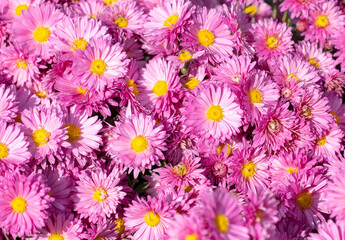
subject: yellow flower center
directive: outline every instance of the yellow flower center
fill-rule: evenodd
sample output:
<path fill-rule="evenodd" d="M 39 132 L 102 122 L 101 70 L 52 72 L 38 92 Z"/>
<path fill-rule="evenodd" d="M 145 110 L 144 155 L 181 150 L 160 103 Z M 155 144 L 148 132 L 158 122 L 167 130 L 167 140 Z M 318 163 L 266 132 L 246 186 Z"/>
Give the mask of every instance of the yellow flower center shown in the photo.
<path fill-rule="evenodd" d="M 153 93 L 157 95 L 155 96 L 163 96 L 167 93 L 168 89 L 168 86 L 166 81 L 162 80 L 158 80 L 155 84 L 153 88 Z"/>
<path fill-rule="evenodd" d="M 220 144 L 217 148 L 217 152 L 218 154 L 222 152 L 225 146 L 226 146 L 226 152 L 229 156 L 232 152 L 233 148 L 228 145 L 230 144 Z"/>
<path fill-rule="evenodd" d="M 153 227 L 157 226 L 159 224 L 160 220 L 160 216 L 156 213 L 152 211 L 147 213 L 146 212 L 145 218 L 145 222 L 148 226 Z"/>
<path fill-rule="evenodd" d="M 127 87 L 132 87 L 133 89 L 133 91 L 132 91 L 135 96 L 137 97 L 139 93 L 137 86 L 134 82 L 134 80 L 129 79 L 125 82 L 127 83 Z"/>
<path fill-rule="evenodd" d="M 297 173 L 297 168 L 293 168 L 289 167 L 290 168 L 285 169 L 289 174 L 296 173 Z"/>
<path fill-rule="evenodd" d="M 175 166 L 173 170 L 176 175 L 181 176 L 185 175 L 187 172 L 187 171 L 184 165 L 182 164 L 177 164 L 179 165 Z"/>
<path fill-rule="evenodd" d="M 266 44 L 269 49 L 276 49 L 278 45 L 278 39 L 272 36 L 268 38 L 265 43 L 266 43 Z"/>
<path fill-rule="evenodd" d="M 253 15 L 256 14 L 257 10 L 257 7 L 254 5 L 250 5 L 252 6 L 247 6 L 249 7 L 245 8 L 244 12 L 247 14 Z"/>
<path fill-rule="evenodd" d="M 8 149 L 6 145 L 0 142 L 0 160 L 6 158 L 8 155 Z"/>
<path fill-rule="evenodd" d="M 39 28 L 38 26 L 34 32 L 33 31 L 33 36 L 36 41 L 40 43 L 47 42 L 49 38 L 51 33 L 49 29 L 49 28 L 43 26 L 39 26 Z"/>
<path fill-rule="evenodd" d="M 26 210 L 27 203 L 26 202 L 22 197 L 18 196 L 19 197 L 14 198 L 12 202 L 10 204 L 12 207 L 13 212 L 22 213 L 24 213 Z"/>
<path fill-rule="evenodd" d="M 107 66 L 105 62 L 101 59 L 97 59 L 93 60 L 93 61 L 91 65 L 91 70 L 93 74 L 102 75 L 103 75 L 107 68 Z"/>
<path fill-rule="evenodd" d="M 206 116 L 208 120 L 216 121 L 220 121 L 222 120 L 224 116 L 223 113 L 223 109 L 218 105 L 211 105 L 213 106 L 209 107 L 206 113 Z"/>
<path fill-rule="evenodd" d="M 338 116 L 335 111 L 330 111 L 330 112 L 334 117 L 335 120 L 338 125 L 339 125 L 340 121 L 339 117 Z"/>
<path fill-rule="evenodd" d="M 198 239 L 198 235 L 196 234 L 190 234 L 186 236 L 185 240 L 197 240 Z"/>
<path fill-rule="evenodd" d="M 17 116 L 12 119 L 16 120 L 14 121 L 20 123 L 21 121 L 21 114 L 18 114 Z"/>
<path fill-rule="evenodd" d="M 147 149 L 148 145 L 148 141 L 146 137 L 144 136 L 138 136 L 134 138 L 133 138 L 131 142 L 131 148 L 134 152 L 139 153 L 143 152 Z"/>
<path fill-rule="evenodd" d="M 104 0 L 104 4 L 107 5 L 113 6 L 113 4 L 117 2 L 117 0 Z"/>
<path fill-rule="evenodd" d="M 51 234 L 48 239 L 49 240 L 64 240 L 65 239 L 64 236 L 61 235 L 57 233 L 53 233 L 55 234 Z"/>
<path fill-rule="evenodd" d="M 249 91 L 249 101 L 252 103 L 262 103 L 262 93 L 257 89 L 253 89 Z"/>
<path fill-rule="evenodd" d="M 21 15 L 23 10 L 27 10 L 29 7 L 29 6 L 25 4 L 22 4 L 18 5 L 15 9 L 15 14 L 19 16 L 20 15 Z"/>
<path fill-rule="evenodd" d="M 74 51 L 78 49 L 80 49 L 84 51 L 86 47 L 87 45 L 88 47 L 88 44 L 86 40 L 81 38 L 76 40 L 75 40 L 72 45 L 72 50 Z"/>
<path fill-rule="evenodd" d="M 206 47 L 207 47 L 213 44 L 214 42 L 214 37 L 215 37 L 213 33 L 209 30 L 205 29 L 203 29 L 199 31 L 197 36 L 200 43 L 202 45 Z"/>
<path fill-rule="evenodd" d="M 297 83 L 299 81 L 298 77 L 293 73 L 289 73 L 291 74 L 288 74 L 286 80 L 290 80 L 289 81 L 294 78 L 296 81 Z"/>
<path fill-rule="evenodd" d="M 322 138 L 317 140 L 316 141 L 316 142 L 318 146 L 322 146 L 326 144 L 327 140 L 326 139 L 326 135 L 322 135 Z"/>
<path fill-rule="evenodd" d="M 49 140 L 50 135 L 49 132 L 42 128 L 38 130 L 36 130 L 33 134 L 33 140 L 37 146 L 41 146 L 46 145 Z"/>
<path fill-rule="evenodd" d="M 90 14 L 89 17 L 95 19 L 95 15 L 94 14 Z"/>
<path fill-rule="evenodd" d="M 187 50 L 185 50 L 179 54 L 178 59 L 183 63 L 189 61 L 192 57 L 189 51 Z"/>
<path fill-rule="evenodd" d="M 184 84 L 184 85 L 187 89 L 192 90 L 198 86 L 199 84 L 199 80 L 196 78 L 190 78 L 189 81 Z"/>
<path fill-rule="evenodd" d="M 219 214 L 217 214 L 215 219 L 215 223 L 218 230 L 223 233 L 226 233 L 228 229 L 229 225 L 229 221 L 227 217 L 223 215 Z"/>
<path fill-rule="evenodd" d="M 316 59 L 312 58 L 311 59 L 310 57 L 309 62 L 313 67 L 318 68 L 319 67 L 319 63 Z"/>
<path fill-rule="evenodd" d="M 108 196 L 108 195 L 107 191 L 101 188 L 97 188 L 94 192 L 93 194 L 93 198 L 99 202 L 101 202 L 107 198 Z"/>
<path fill-rule="evenodd" d="M 125 18 L 120 16 L 121 17 L 117 17 L 115 20 L 115 24 L 120 28 L 124 28 L 127 27 L 128 23 L 126 19 Z"/>
<path fill-rule="evenodd" d="M 65 127 L 67 127 L 67 134 L 68 138 L 67 141 L 69 142 L 73 142 L 79 140 L 79 139 L 81 135 L 81 131 L 79 127 L 73 124 L 66 124 Z"/>
<path fill-rule="evenodd" d="M 191 186 L 185 185 L 184 190 L 187 194 L 188 193 L 193 189 Z"/>
<path fill-rule="evenodd" d="M 115 228 L 115 232 L 118 232 L 120 236 L 121 235 L 125 232 L 126 232 L 125 227 L 125 222 L 123 218 L 118 218 L 120 219 L 115 220 L 116 225 L 117 224 Z"/>
<path fill-rule="evenodd" d="M 48 95 L 46 94 L 41 92 L 37 92 L 34 94 L 40 98 L 44 98 Z"/>
<path fill-rule="evenodd" d="M 315 22 L 317 26 L 324 28 L 329 24 L 328 18 L 326 16 L 322 15 L 321 15 L 316 18 L 316 22 Z"/>
<path fill-rule="evenodd" d="M 87 87 L 83 88 L 82 89 L 80 85 L 77 90 L 81 95 L 84 95 L 87 90 Z"/>
<path fill-rule="evenodd" d="M 307 106 L 303 106 L 301 113 L 303 117 L 304 116 L 306 118 L 311 118 L 312 116 L 311 109 Z"/>
<path fill-rule="evenodd" d="M 303 192 L 298 195 L 296 200 L 298 205 L 301 209 L 307 209 L 311 207 L 313 201 L 311 193 L 307 192 Z"/>
<path fill-rule="evenodd" d="M 20 59 L 16 64 L 17 67 L 22 69 L 26 69 L 28 66 L 27 61 L 24 59 Z"/>
<path fill-rule="evenodd" d="M 252 162 L 247 162 L 249 163 L 244 164 L 241 171 L 242 175 L 243 175 L 247 178 L 250 178 L 254 176 L 256 171 L 256 164 Z"/>
<path fill-rule="evenodd" d="M 177 22 L 179 18 L 180 17 L 176 14 L 174 14 L 170 16 L 164 21 L 164 26 L 169 28 L 173 28 L 174 27 L 173 24 L 174 26 Z"/>

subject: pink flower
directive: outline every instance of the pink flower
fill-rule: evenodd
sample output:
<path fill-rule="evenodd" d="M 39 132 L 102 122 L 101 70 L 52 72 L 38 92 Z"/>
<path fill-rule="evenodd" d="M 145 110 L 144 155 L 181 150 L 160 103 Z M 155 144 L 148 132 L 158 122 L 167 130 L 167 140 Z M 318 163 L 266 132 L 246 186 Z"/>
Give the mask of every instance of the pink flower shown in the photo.
<path fill-rule="evenodd" d="M 18 103 L 16 100 L 16 89 L 13 85 L 8 87 L 4 84 L 0 84 L 0 118 L 2 121 L 11 122 L 17 115 L 18 107 Z"/>
<path fill-rule="evenodd" d="M 327 222 L 323 222 L 319 224 L 318 229 L 318 233 L 310 233 L 310 238 L 309 236 L 308 240 L 326 240 L 330 239 L 335 240 L 340 240 L 345 238 L 345 222 L 343 221 L 338 221 L 334 222 L 331 218 Z"/>
<path fill-rule="evenodd" d="M 77 2 L 75 11 L 80 15 L 82 16 L 86 16 L 90 18 L 99 19 L 105 8 L 105 6 L 104 2 L 97 0 L 88 0 L 86 1 L 79 1 Z"/>
<path fill-rule="evenodd" d="M 344 210 L 345 210 L 344 204 L 345 200 L 345 182 L 344 173 L 343 171 L 339 171 L 333 176 L 331 178 L 328 182 L 324 193 L 324 197 L 326 202 L 327 207 L 331 212 L 331 217 L 335 217 L 337 220 L 344 220 L 345 218 Z"/>
<path fill-rule="evenodd" d="M 305 1 L 295 0 L 285 0 L 279 5 L 280 7 L 282 12 L 286 11 L 288 10 L 291 14 L 291 18 L 296 18 L 303 17 L 308 18 L 310 8 L 313 7 L 313 6 L 321 3 L 325 1 L 321 0 L 309 0 Z"/>

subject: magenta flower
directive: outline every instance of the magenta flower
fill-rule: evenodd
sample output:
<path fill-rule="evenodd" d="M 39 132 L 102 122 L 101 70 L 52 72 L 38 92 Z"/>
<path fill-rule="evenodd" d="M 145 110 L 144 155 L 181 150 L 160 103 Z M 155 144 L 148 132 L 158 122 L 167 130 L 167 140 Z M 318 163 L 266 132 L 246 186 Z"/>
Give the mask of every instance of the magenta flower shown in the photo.
<path fill-rule="evenodd" d="M 326 222 L 322 222 L 318 227 L 318 233 L 310 233 L 310 238 L 309 236 L 308 240 L 326 240 L 330 239 L 335 240 L 340 240 L 345 238 L 345 222 L 343 221 L 338 221 L 334 222 L 334 221 L 330 219 Z"/>

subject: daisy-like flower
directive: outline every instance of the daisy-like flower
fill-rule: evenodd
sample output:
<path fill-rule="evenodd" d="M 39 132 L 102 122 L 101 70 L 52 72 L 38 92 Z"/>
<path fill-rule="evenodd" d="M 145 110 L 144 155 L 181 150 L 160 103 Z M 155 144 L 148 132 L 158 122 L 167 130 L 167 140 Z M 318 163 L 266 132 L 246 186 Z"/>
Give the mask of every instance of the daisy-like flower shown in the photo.
<path fill-rule="evenodd" d="M 257 72 L 252 74 L 252 75 L 242 88 L 243 104 L 245 108 L 247 116 L 251 121 L 251 122 L 255 122 L 262 114 L 266 114 L 269 108 L 274 107 L 277 103 L 278 98 L 279 100 L 279 92 L 277 84 L 271 80 L 269 76 L 265 72 L 261 71 L 257 71 Z"/>
<path fill-rule="evenodd" d="M 75 52 L 76 62 L 72 69 L 72 73 L 76 79 L 76 83 L 82 86 L 82 90 L 86 87 L 89 90 L 100 91 L 104 91 L 105 87 L 111 88 L 114 84 L 115 80 L 119 78 L 124 77 L 127 71 L 127 66 L 129 62 L 119 43 L 112 45 L 111 43 L 111 39 L 107 37 L 96 38 L 91 38 L 84 51 L 80 50 Z"/>
<path fill-rule="evenodd" d="M 294 112 L 288 110 L 289 104 L 290 103 L 278 104 L 276 108 L 270 108 L 267 113 L 262 119 L 257 121 L 256 128 L 253 132 L 255 135 L 253 139 L 253 148 L 259 147 L 269 151 L 270 153 L 278 151 L 280 148 L 284 146 L 285 142 L 292 139 L 291 129 L 295 122 L 296 117 L 294 116 Z"/>
<path fill-rule="evenodd" d="M 333 69 L 330 73 L 326 75 L 326 77 L 324 85 L 328 91 L 330 91 L 335 92 L 341 98 L 344 93 L 343 85 L 345 84 L 345 75 L 344 71 L 340 71 L 336 69 Z"/>
<path fill-rule="evenodd" d="M 142 78 L 140 82 L 138 82 L 138 88 L 139 94 L 137 98 L 140 103 L 145 107 L 154 113 L 156 113 L 164 117 L 169 117 L 175 111 L 173 104 L 178 102 L 179 96 L 179 91 L 182 87 L 179 81 L 178 72 L 177 67 L 167 60 L 157 57 L 148 62 L 145 67 L 143 71 Z"/>
<path fill-rule="evenodd" d="M 89 19 L 86 17 L 76 17 L 74 18 L 66 17 L 56 25 L 56 30 L 54 34 L 51 39 L 53 46 L 56 50 L 63 52 L 73 53 L 78 49 L 84 50 L 88 45 L 91 38 L 99 38 L 106 35 L 107 30 L 106 27 L 102 26 L 101 23 L 94 19 Z"/>
<path fill-rule="evenodd" d="M 126 196 L 126 192 L 128 192 L 129 188 L 121 185 L 121 181 L 123 177 L 121 173 L 115 168 L 112 172 L 108 174 L 103 170 L 98 168 L 92 170 L 87 170 L 82 172 L 79 177 L 79 182 L 78 180 L 76 184 L 75 203 L 75 210 L 82 215 L 80 216 L 84 218 L 88 217 L 92 223 L 96 223 L 100 219 L 105 219 L 105 217 L 110 217 L 110 215 L 116 213 L 116 209 Z"/>
<path fill-rule="evenodd" d="M 173 218 L 174 211 L 171 205 L 164 198 L 159 196 L 155 198 L 148 196 L 146 200 L 142 198 L 138 198 L 137 200 L 133 201 L 129 208 L 125 209 L 125 219 L 126 227 L 133 229 L 135 232 L 133 238 L 138 240 L 155 239 L 161 239 L 165 233 L 166 230 L 171 226 Z"/>
<path fill-rule="evenodd" d="M 166 150 L 166 145 L 165 141 L 167 137 L 162 124 L 155 125 L 155 120 L 150 117 L 143 114 L 139 114 L 138 116 L 134 116 L 127 118 L 115 129 L 117 137 L 108 143 L 107 152 L 118 157 L 125 167 L 129 168 L 129 172 L 134 171 L 134 178 L 138 176 L 140 170 L 150 169 L 153 164 L 160 165 L 159 159 L 165 158 L 162 152 Z"/>
<path fill-rule="evenodd" d="M 291 15 L 291 18 L 297 18 L 301 17 L 308 18 L 309 14 L 309 11 L 313 6 L 318 4 L 324 2 L 323 0 L 306 0 L 308 1 L 302 0 L 304 1 L 296 0 L 285 0 L 279 5 L 281 10 L 281 12 L 287 11 L 288 10 Z"/>
<path fill-rule="evenodd" d="M 207 157 L 203 157 L 201 162 L 203 167 L 205 168 L 205 174 L 212 184 L 217 184 L 217 185 L 225 187 L 228 182 L 229 184 L 229 178 L 231 171 L 232 173 L 231 166 L 231 162 L 229 157 L 227 153 L 220 152 L 220 153 L 215 154 L 211 154 Z"/>
<path fill-rule="evenodd" d="M 0 88 L 0 120 L 3 121 L 12 121 L 12 119 L 16 117 L 18 109 L 18 104 L 16 100 L 16 90 L 14 86 L 6 87 L 6 85 L 1 83 Z"/>
<path fill-rule="evenodd" d="M 315 150 L 315 155 L 318 156 L 327 158 L 332 159 L 337 159 L 337 154 L 339 154 L 343 149 L 342 140 L 344 136 L 344 134 L 338 126 L 334 123 L 329 130 L 323 133 L 321 137 L 316 139 Z"/>
<path fill-rule="evenodd" d="M 102 128 L 102 124 L 97 116 L 91 117 L 89 118 L 86 111 L 77 111 L 73 106 L 66 114 L 63 120 L 64 124 L 64 127 L 66 127 L 68 139 L 66 140 L 72 145 L 66 149 L 67 152 L 71 151 L 75 157 L 79 157 L 80 155 L 87 156 L 97 150 L 102 143 L 101 138 L 98 134 Z"/>
<path fill-rule="evenodd" d="M 279 56 L 284 55 L 292 51 L 292 43 L 293 45 L 291 28 L 286 26 L 286 23 L 280 23 L 270 18 L 269 22 L 268 20 L 260 20 L 252 26 L 252 30 L 251 31 L 254 37 L 254 41 L 253 45 L 255 49 L 260 60 L 264 61 L 265 60 L 272 60 Z"/>
<path fill-rule="evenodd" d="M 13 76 L 13 81 L 16 85 L 21 87 L 25 85 L 26 86 L 30 86 L 30 83 L 37 78 L 38 73 L 39 75 L 38 63 L 39 59 L 35 55 L 34 50 L 29 48 L 25 45 L 24 47 L 20 47 L 16 44 L 17 45 L 11 45 L 7 47 L 0 49 L 0 57 L 1 55 L 0 61 L 4 68 L 4 72 L 8 74 L 9 76 Z"/>
<path fill-rule="evenodd" d="M 66 213 L 61 213 L 63 214 L 54 215 L 49 218 L 46 223 L 46 226 L 42 229 L 42 233 L 36 235 L 35 240 L 44 240 L 59 239 L 57 240 L 64 239 L 83 239 L 83 226 L 80 220 L 80 219 L 72 214 Z"/>
<path fill-rule="evenodd" d="M 19 17 L 15 19 L 13 23 L 14 39 L 19 45 L 26 44 L 32 46 L 35 50 L 37 55 L 41 56 L 46 59 L 53 55 L 52 46 L 50 39 L 55 30 L 56 24 L 63 19 L 64 15 L 53 5 L 48 3 L 46 3 L 39 6 L 31 6 L 28 10 L 23 12 Z"/>
<path fill-rule="evenodd" d="M 204 55 L 212 62 L 217 63 L 226 58 L 232 54 L 234 44 L 231 38 L 230 32 L 227 26 L 223 22 L 221 13 L 214 9 L 209 10 L 205 7 L 201 8 L 197 8 L 193 15 L 193 20 L 194 24 L 189 28 L 187 33 L 183 37 L 181 44 L 184 48 L 188 49 L 192 47 L 194 51 L 204 51 Z"/>
<path fill-rule="evenodd" d="M 310 14 L 310 25 L 306 31 L 301 34 L 305 36 L 305 40 L 310 40 L 316 43 L 320 42 L 322 47 L 325 41 L 331 37 L 336 33 L 342 30 L 345 24 L 345 16 L 338 6 L 337 6 L 335 1 L 325 1 L 322 3 L 317 5 L 313 5 L 312 11 L 311 9 Z"/>
<path fill-rule="evenodd" d="M 231 180 L 240 190 L 245 191 L 250 188 L 252 191 L 256 192 L 259 187 L 265 188 L 268 184 L 268 169 L 267 158 L 262 148 L 254 148 L 250 146 L 248 142 L 243 142 L 243 144 L 239 145 L 238 148 L 233 151 L 233 156 L 230 157 L 232 162 L 230 168 L 232 171 Z"/>
<path fill-rule="evenodd" d="M 206 232 L 202 225 L 201 219 L 195 214 L 191 213 L 191 216 L 176 214 L 175 213 L 175 218 L 172 224 L 175 227 L 171 227 L 167 229 L 167 240 L 206 240 Z"/>
<path fill-rule="evenodd" d="M 0 177 L 0 195 L 2 196 L 0 199 L 0 227 L 3 228 L 4 233 L 19 237 L 30 236 L 39 231 L 43 226 L 44 228 L 45 221 L 48 217 L 48 213 L 47 211 L 50 206 L 49 204 L 52 199 L 48 194 L 49 189 L 43 184 L 42 177 L 43 176 L 32 174 L 28 176 L 22 175 L 17 171 L 13 172 L 13 173 Z"/>
<path fill-rule="evenodd" d="M 89 233 L 88 239 L 100 240 L 105 239 L 117 239 L 119 233 L 120 236 L 123 233 L 119 231 L 118 232 L 116 221 L 115 221 L 112 219 L 109 220 L 101 221 L 96 222 L 98 223 L 96 224 L 90 224 L 91 229 L 88 229 L 88 235 Z M 124 229 L 124 224 L 123 227 Z M 113 230 L 116 229 L 115 231 Z"/>
<path fill-rule="evenodd" d="M 99 0 L 80 0 L 82 1 L 77 1 L 77 3 L 75 9 L 76 13 L 77 13 L 82 16 L 86 16 L 90 18 L 99 19 L 105 8 L 105 6 L 103 2 Z"/>
<path fill-rule="evenodd" d="M 11 125 L 4 122 L 0 121 L 0 169 L 4 166 L 7 167 L 19 166 L 28 162 L 31 156 L 30 152 L 28 150 L 28 143 L 25 138 L 23 133 L 18 125 Z"/>
<path fill-rule="evenodd" d="M 31 6 L 37 6 L 39 5 L 44 1 L 40 0 L 4 0 L 0 3 L 5 5 L 6 13 L 6 20 L 12 20 L 20 15 L 21 15 L 24 10 L 28 10 Z"/>
<path fill-rule="evenodd" d="M 325 190 L 324 195 L 328 209 L 331 211 L 331 217 L 334 217 L 338 220 L 345 220 L 345 216 L 344 212 L 345 208 L 345 203 L 344 199 L 345 193 L 345 182 L 344 171 L 342 170 L 338 172 L 333 176 L 331 178 L 328 182 Z"/>
<path fill-rule="evenodd" d="M 239 129 L 242 124 L 242 119 L 243 112 L 238 103 L 235 95 L 227 85 L 222 85 L 210 84 L 204 87 L 200 87 L 193 97 L 192 95 L 186 104 L 184 114 L 185 118 L 185 124 L 194 135 L 201 136 L 206 139 L 211 139 L 223 142 L 228 139 L 233 135 L 239 132 Z"/>
<path fill-rule="evenodd" d="M 340 240 L 345 238 L 345 222 L 343 221 L 336 221 L 336 223 L 331 219 L 330 219 L 326 222 L 321 222 L 318 226 L 318 233 L 310 233 L 310 238 L 309 236 L 308 240 Z"/>
<path fill-rule="evenodd" d="M 21 116 L 21 120 L 24 125 L 24 132 L 27 137 L 30 144 L 29 150 L 36 159 L 41 159 L 47 156 L 50 157 L 59 150 L 63 146 L 67 147 L 69 145 L 64 142 L 68 138 L 63 128 L 63 124 L 62 119 L 58 116 L 59 114 L 57 110 L 53 106 L 52 108 L 48 108 L 41 106 L 43 107 L 36 107 L 29 110 L 24 110 Z"/>
<path fill-rule="evenodd" d="M 146 17 L 143 12 L 138 6 L 136 2 L 126 1 L 121 1 L 111 7 L 107 7 L 103 13 L 101 17 L 103 22 L 108 26 L 112 28 L 120 33 L 122 32 L 126 34 L 129 38 L 133 32 L 139 34 L 143 27 L 143 23 L 146 22 Z"/>
<path fill-rule="evenodd" d="M 196 68 L 192 68 L 189 73 L 182 81 L 183 85 L 187 92 L 187 94 L 194 90 L 195 92 L 199 85 L 203 85 L 206 81 L 207 75 L 206 70 L 204 66 L 195 67 Z"/>
<path fill-rule="evenodd" d="M 219 188 L 214 191 L 210 191 L 206 192 L 200 196 L 200 208 L 198 211 L 200 217 L 205 223 L 205 227 L 209 235 L 209 239 L 218 239 L 222 240 L 231 239 L 249 239 L 248 231 L 246 227 L 242 226 L 244 225 L 243 219 L 241 215 L 241 209 L 238 203 L 238 199 L 226 190 L 227 189 Z"/>
<path fill-rule="evenodd" d="M 190 2 L 181 0 L 176 0 L 174 1 L 165 1 L 160 5 L 159 5 L 154 8 L 149 12 L 147 21 L 144 25 L 145 29 L 145 40 L 147 41 L 148 45 L 152 47 L 163 45 L 167 52 L 169 52 L 178 50 L 177 42 L 179 38 L 179 34 L 183 34 L 186 28 L 190 23 L 191 14 L 193 10 Z"/>

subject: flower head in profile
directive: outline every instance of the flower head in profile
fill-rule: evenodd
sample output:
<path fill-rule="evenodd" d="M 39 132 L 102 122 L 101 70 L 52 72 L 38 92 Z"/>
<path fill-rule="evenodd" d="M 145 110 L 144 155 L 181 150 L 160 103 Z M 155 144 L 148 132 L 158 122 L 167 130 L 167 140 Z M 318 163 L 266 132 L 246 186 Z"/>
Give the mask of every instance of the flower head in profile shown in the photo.
<path fill-rule="evenodd" d="M 16 96 L 17 92 L 15 86 L 7 86 L 4 84 L 0 84 L 0 120 L 2 121 L 11 122 L 17 115 L 18 107 L 18 103 L 16 100 Z"/>

